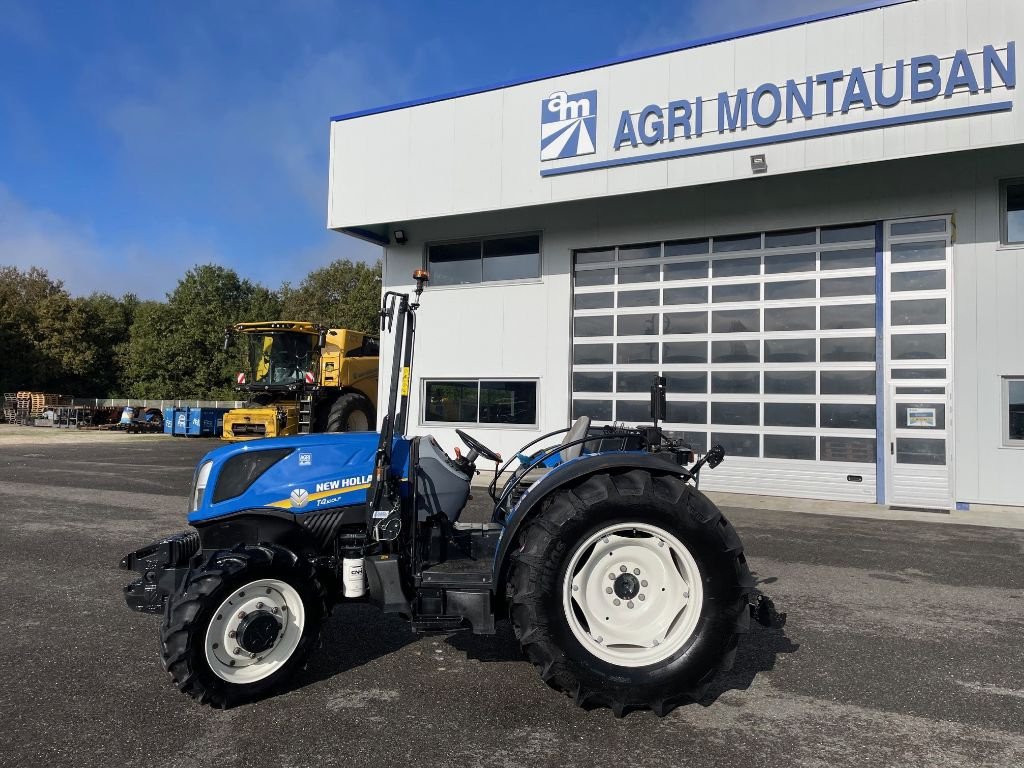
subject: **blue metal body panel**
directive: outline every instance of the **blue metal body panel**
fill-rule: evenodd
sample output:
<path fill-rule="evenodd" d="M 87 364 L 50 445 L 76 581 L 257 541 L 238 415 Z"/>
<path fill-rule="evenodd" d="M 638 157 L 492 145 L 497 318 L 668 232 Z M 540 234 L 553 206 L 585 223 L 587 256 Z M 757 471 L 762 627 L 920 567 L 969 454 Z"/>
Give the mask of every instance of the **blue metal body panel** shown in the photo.
<path fill-rule="evenodd" d="M 224 446 L 208 453 L 200 463 L 213 462 L 200 506 L 187 517 L 190 524 L 205 523 L 223 516 L 243 511 L 261 509 L 284 510 L 296 516 L 338 507 L 365 504 L 371 481 L 379 435 L 373 432 L 315 434 L 266 439 Z M 283 448 L 290 449 L 289 453 L 261 475 L 248 489 L 238 496 L 215 503 L 212 499 L 224 464 L 233 457 L 250 452 Z M 392 470 L 394 478 L 402 482 L 402 494 L 408 493 L 410 440 L 396 435 L 393 444 Z"/>

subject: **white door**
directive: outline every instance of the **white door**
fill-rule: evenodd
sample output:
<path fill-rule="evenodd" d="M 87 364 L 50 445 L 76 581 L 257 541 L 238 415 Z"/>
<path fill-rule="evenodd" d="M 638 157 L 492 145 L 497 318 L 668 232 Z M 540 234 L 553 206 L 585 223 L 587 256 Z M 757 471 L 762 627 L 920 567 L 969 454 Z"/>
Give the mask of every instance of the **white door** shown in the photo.
<path fill-rule="evenodd" d="M 891 505 L 945 509 L 954 506 L 951 477 L 952 447 L 951 381 L 952 377 L 951 298 L 951 221 L 949 217 L 933 217 L 886 222 L 884 286 L 886 413 L 885 423 L 886 501 Z"/>

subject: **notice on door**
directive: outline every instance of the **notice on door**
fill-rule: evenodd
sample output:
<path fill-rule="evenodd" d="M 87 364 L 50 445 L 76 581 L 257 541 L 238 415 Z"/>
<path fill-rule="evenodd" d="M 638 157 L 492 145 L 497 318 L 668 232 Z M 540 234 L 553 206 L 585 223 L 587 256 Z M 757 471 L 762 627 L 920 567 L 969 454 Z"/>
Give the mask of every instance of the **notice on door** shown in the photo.
<path fill-rule="evenodd" d="M 907 426 L 911 428 L 934 428 L 936 425 L 936 408 L 911 407 L 907 409 Z"/>

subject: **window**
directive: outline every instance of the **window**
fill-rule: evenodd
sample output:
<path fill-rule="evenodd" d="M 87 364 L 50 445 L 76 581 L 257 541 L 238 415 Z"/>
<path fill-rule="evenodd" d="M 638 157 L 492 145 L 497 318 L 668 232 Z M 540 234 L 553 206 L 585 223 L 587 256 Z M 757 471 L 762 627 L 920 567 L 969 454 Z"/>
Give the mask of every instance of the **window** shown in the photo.
<path fill-rule="evenodd" d="M 876 273 L 878 224 L 867 223 L 656 242 L 608 245 L 574 252 L 573 289 L 574 354 L 571 393 L 574 415 L 588 414 L 600 422 L 648 423 L 649 391 L 655 376 L 665 376 L 668 394 L 665 425 L 701 447 L 721 442 L 731 455 L 785 461 L 875 464 L 877 443 L 876 353 L 882 351 L 876 336 Z M 894 339 L 884 352 L 910 379 L 908 385 L 933 385 L 947 359 L 941 329 L 948 320 L 949 301 L 925 292 L 945 288 L 947 219 L 909 220 L 892 247 L 899 269 L 892 273 Z M 932 455 L 918 446 L 903 446 L 926 457 Z M 934 399 L 920 392 L 922 403 Z"/>
<path fill-rule="evenodd" d="M 1003 377 L 1004 444 L 1009 446 L 1024 447 L 1024 376 L 1019 377 Z"/>
<path fill-rule="evenodd" d="M 1024 179 L 1002 181 L 1000 190 L 1001 194 L 1001 208 L 1002 230 L 1001 240 L 1004 245 L 1011 244 L 1024 244 Z"/>
<path fill-rule="evenodd" d="M 431 276 L 431 284 L 439 286 L 540 278 L 540 238 L 538 234 L 429 245 L 427 249 L 427 266 Z"/>
<path fill-rule="evenodd" d="M 533 380 L 506 381 L 490 380 L 428 380 L 423 382 L 423 423 L 453 423 L 477 425 L 500 424 L 527 425 L 533 426 L 537 424 L 537 382 Z"/>

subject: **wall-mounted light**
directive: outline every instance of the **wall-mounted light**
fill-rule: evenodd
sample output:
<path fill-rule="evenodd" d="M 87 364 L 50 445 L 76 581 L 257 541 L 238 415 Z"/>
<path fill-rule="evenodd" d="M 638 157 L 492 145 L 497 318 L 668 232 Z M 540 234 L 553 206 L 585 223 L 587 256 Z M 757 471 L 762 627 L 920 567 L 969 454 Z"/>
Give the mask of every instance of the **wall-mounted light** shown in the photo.
<path fill-rule="evenodd" d="M 395 229 L 393 235 L 394 239 L 396 243 L 401 244 L 405 244 L 408 239 L 407 234 L 404 229 Z"/>
<path fill-rule="evenodd" d="M 768 169 L 767 167 L 766 156 L 763 154 L 756 154 L 750 156 L 751 169 L 753 174 L 766 174 Z"/>

